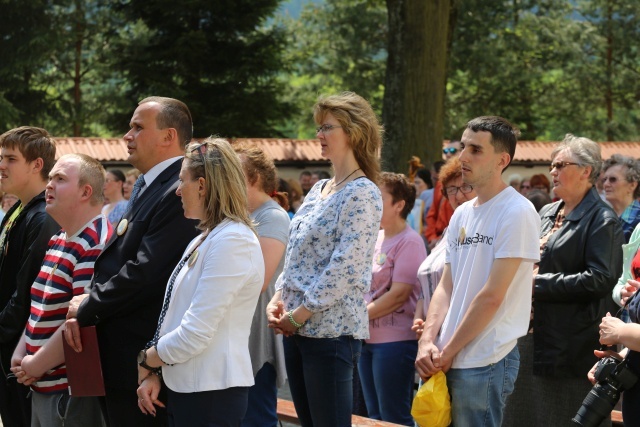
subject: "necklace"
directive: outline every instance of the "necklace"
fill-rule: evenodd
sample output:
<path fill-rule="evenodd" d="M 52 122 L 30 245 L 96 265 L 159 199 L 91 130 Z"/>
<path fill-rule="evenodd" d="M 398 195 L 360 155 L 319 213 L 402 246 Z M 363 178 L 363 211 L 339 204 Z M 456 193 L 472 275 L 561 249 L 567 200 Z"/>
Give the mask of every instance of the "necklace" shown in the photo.
<path fill-rule="evenodd" d="M 362 169 L 358 168 L 352 172 L 339 182 L 336 184 L 337 183 L 332 184 L 331 189 L 332 191 L 344 182 L 355 173 L 360 170 Z M 335 182 L 335 178 L 334 176 L 334 180 Z"/>

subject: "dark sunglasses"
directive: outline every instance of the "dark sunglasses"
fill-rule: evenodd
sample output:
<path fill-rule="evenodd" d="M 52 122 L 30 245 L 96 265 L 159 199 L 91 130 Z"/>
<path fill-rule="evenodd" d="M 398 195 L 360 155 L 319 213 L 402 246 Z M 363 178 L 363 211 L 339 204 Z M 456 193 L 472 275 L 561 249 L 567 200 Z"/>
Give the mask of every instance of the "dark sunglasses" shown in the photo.
<path fill-rule="evenodd" d="M 454 154 L 458 151 L 457 148 L 453 147 L 447 147 L 449 148 L 444 148 L 443 151 L 444 154 Z"/>

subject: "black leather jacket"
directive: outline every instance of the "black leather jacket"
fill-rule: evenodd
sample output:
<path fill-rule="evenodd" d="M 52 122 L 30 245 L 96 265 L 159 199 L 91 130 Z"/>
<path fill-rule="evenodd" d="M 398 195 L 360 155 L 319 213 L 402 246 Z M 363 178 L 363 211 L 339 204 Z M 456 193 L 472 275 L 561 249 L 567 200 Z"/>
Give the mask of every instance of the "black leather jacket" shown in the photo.
<path fill-rule="evenodd" d="M 620 223 L 614 211 L 601 200 L 596 190 L 592 188 L 576 208 L 567 215 L 560 229 L 551 236 L 541 255 L 538 274 L 535 279 L 533 332 L 534 336 L 534 375 L 568 377 L 584 377 L 597 360 L 592 351 L 599 348 L 599 325 L 603 316 L 612 309 L 612 290 L 622 270 L 622 246 L 624 238 Z M 544 206 L 541 211 L 541 237 L 553 227 L 558 210 L 565 204 L 561 201 Z"/>

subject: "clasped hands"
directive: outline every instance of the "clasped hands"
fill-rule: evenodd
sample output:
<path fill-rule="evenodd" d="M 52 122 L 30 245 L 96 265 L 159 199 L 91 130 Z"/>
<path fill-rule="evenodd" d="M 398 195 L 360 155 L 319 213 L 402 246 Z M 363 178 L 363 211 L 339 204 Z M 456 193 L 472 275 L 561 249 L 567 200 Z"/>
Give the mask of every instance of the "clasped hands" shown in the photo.
<path fill-rule="evenodd" d="M 293 336 L 298 329 L 289 321 L 288 313 L 284 308 L 284 304 L 282 300 L 275 302 L 271 302 L 267 305 L 266 312 L 268 323 L 268 327 L 273 329 L 276 334 L 282 334 L 285 336 Z"/>
<path fill-rule="evenodd" d="M 446 346 L 441 352 L 433 342 L 425 341 L 427 342 L 419 342 L 418 352 L 415 364 L 416 369 L 421 378 L 425 381 L 430 377 L 440 371 L 447 372 L 451 367 L 453 360 L 453 356 L 446 351 Z"/>
<path fill-rule="evenodd" d="M 17 382 L 26 386 L 29 386 L 38 381 L 46 372 L 41 372 L 33 362 L 34 356 L 30 355 L 18 356 L 14 356 L 11 361 L 11 372 L 15 375 Z"/>

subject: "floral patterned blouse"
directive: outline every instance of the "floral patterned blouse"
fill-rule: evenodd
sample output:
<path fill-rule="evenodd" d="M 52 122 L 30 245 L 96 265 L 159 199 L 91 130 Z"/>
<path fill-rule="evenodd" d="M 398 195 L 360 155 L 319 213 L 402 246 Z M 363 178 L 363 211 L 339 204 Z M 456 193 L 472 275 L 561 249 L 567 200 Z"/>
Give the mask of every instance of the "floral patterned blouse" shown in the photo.
<path fill-rule="evenodd" d="M 340 190 L 324 199 L 321 194 L 321 189 L 328 180 L 320 180 L 310 191 L 291 222 L 283 272 L 276 282 L 276 290 L 281 290 L 286 310 L 292 310 L 302 305 L 314 314 L 297 333 L 304 336 L 319 338 L 331 338 L 349 334 L 357 339 L 369 338 L 369 325 L 364 293 L 369 291 L 372 272 L 371 262 L 382 215 L 382 201 L 379 187 L 365 177 L 352 180 Z"/>

